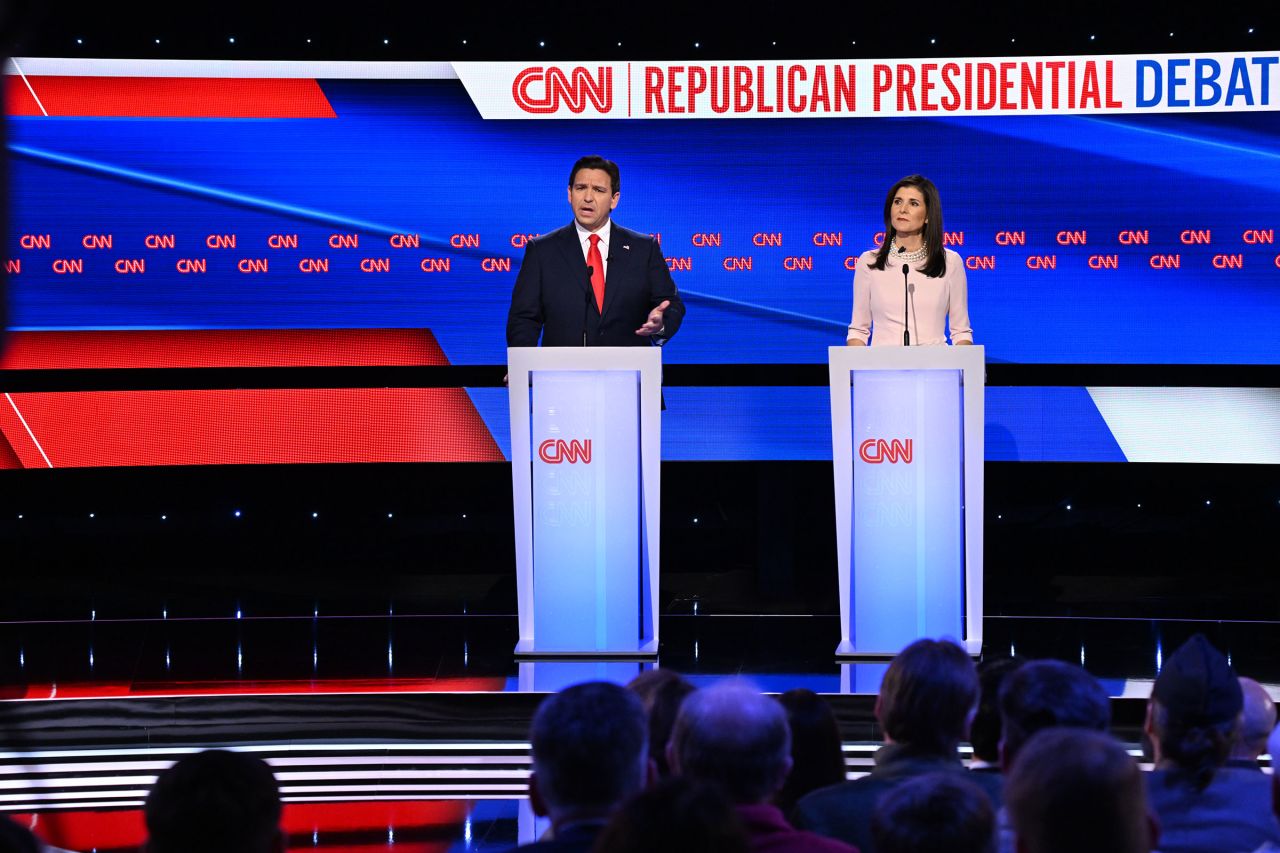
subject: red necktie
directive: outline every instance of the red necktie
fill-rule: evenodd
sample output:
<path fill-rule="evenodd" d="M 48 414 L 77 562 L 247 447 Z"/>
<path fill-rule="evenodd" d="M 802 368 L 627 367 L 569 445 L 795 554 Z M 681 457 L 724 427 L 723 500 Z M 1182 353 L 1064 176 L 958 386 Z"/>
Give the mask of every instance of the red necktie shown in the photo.
<path fill-rule="evenodd" d="M 598 234 L 591 234 L 590 239 L 590 245 L 587 256 L 587 263 L 591 270 L 591 282 L 598 310 L 602 313 L 605 284 L 605 275 L 602 257 L 599 250 L 598 245 L 600 238 Z"/>

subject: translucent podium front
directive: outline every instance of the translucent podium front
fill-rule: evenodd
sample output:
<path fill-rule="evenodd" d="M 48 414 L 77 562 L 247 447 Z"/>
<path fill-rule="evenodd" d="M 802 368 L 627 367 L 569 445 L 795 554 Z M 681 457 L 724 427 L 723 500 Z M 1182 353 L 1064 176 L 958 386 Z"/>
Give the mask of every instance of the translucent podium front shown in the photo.
<path fill-rule="evenodd" d="M 920 637 L 948 637 L 962 642 L 969 654 L 978 654 L 982 643 L 984 386 L 984 348 L 977 346 L 943 347 L 836 347 L 829 350 L 841 637 L 837 656 L 888 657 Z"/>
<path fill-rule="evenodd" d="M 519 637 L 516 655 L 528 657 L 646 657 L 656 655 L 659 548 L 661 361 L 658 347 L 508 348 Z"/>

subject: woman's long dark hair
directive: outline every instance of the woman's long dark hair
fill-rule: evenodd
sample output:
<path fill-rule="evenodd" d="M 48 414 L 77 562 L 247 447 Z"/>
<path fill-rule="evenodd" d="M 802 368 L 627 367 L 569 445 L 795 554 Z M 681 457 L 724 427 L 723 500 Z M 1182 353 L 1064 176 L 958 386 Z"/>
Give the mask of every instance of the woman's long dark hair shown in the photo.
<path fill-rule="evenodd" d="M 892 211 L 893 201 L 899 189 L 908 186 L 917 190 L 925 197 L 926 223 L 924 227 L 923 240 L 928 249 L 928 255 L 922 271 L 928 277 L 939 277 L 945 274 L 946 264 L 943 243 L 943 221 L 940 197 L 936 186 L 926 177 L 917 174 L 902 178 L 890 188 L 885 201 L 883 216 L 885 224 L 884 240 L 870 268 L 884 270 L 891 243 L 896 236 L 896 230 L 892 224 Z"/>

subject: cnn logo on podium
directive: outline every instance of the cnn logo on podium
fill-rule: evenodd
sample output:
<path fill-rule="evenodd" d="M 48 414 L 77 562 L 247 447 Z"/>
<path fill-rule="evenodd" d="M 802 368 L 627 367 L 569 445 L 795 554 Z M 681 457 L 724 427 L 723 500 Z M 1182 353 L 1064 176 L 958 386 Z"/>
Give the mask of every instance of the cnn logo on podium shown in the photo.
<path fill-rule="evenodd" d="M 913 458 L 913 439 L 902 440 L 866 439 L 859 445 L 858 452 L 859 457 L 862 461 L 870 464 L 893 463 L 901 462 L 905 464 L 911 463 Z"/>
<path fill-rule="evenodd" d="M 575 440 L 566 441 L 562 439 L 548 439 L 539 444 L 538 455 L 543 462 L 548 464 L 577 463 L 590 464 L 592 455 L 592 442 L 589 438 L 583 441 Z"/>

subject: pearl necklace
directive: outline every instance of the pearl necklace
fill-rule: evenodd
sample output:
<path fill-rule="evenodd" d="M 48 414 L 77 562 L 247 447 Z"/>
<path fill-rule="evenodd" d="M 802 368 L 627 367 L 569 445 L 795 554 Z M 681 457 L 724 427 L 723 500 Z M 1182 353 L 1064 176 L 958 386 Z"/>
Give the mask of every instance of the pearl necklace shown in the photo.
<path fill-rule="evenodd" d="M 922 243 L 919 249 L 909 252 L 899 252 L 895 238 L 890 241 L 889 254 L 891 258 L 897 260 L 899 259 L 909 263 L 915 263 L 923 260 L 927 258 L 929 253 L 927 245 Z"/>

